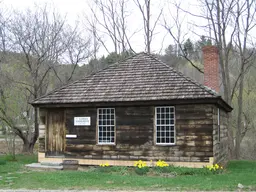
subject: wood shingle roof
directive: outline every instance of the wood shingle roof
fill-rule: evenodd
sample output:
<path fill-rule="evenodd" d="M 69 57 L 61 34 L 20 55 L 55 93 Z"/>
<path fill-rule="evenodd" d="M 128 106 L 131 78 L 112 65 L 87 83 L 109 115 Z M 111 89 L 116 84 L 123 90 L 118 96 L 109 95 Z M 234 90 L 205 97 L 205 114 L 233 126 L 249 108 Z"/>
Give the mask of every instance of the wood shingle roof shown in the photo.
<path fill-rule="evenodd" d="M 152 55 L 145 53 L 139 53 L 123 61 L 114 64 L 94 74 L 87 76 L 80 80 L 74 82 L 56 90 L 32 102 L 33 105 L 50 104 L 79 103 L 110 102 L 148 101 L 159 100 L 195 99 L 216 98 L 220 98 L 220 96 L 214 91 L 200 84 L 178 72 Z"/>

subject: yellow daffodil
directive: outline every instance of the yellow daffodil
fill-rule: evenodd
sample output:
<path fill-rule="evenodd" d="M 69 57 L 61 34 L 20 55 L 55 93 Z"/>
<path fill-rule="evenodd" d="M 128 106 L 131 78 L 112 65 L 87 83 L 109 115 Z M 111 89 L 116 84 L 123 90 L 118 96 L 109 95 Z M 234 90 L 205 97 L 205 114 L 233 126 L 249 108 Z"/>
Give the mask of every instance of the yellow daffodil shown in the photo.
<path fill-rule="evenodd" d="M 165 162 L 166 161 L 159 160 L 156 162 L 156 166 L 159 167 L 166 167 L 170 165 Z"/>

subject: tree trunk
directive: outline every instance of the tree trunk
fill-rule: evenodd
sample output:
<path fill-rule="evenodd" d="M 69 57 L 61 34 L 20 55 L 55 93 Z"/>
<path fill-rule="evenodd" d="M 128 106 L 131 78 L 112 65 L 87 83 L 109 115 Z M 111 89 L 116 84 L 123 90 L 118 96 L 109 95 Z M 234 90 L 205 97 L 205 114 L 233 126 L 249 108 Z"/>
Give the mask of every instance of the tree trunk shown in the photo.
<path fill-rule="evenodd" d="M 29 154 L 33 154 L 33 151 L 35 143 L 30 142 L 27 140 L 25 141 L 23 141 L 23 146 L 22 153 Z"/>
<path fill-rule="evenodd" d="M 236 131 L 235 154 L 235 158 L 238 159 L 240 158 L 240 149 L 241 139 L 242 125 L 242 121 L 243 103 L 243 99 L 244 81 L 244 66 L 242 63 L 241 72 L 241 76 L 239 89 L 238 102 L 238 108 L 237 125 Z"/>
<path fill-rule="evenodd" d="M 146 15 L 147 13 L 146 28 L 147 28 L 146 31 L 147 29 L 146 36 L 147 52 L 149 53 L 151 52 L 150 47 L 151 41 L 150 37 L 151 39 L 150 26 L 150 0 L 148 0 L 146 3 L 147 12 Z"/>
<path fill-rule="evenodd" d="M 34 129 L 35 131 L 32 139 L 32 143 L 36 144 L 34 143 L 37 141 L 39 134 L 39 130 L 38 115 L 39 115 L 38 112 L 38 108 L 36 107 L 34 107 Z"/>
<path fill-rule="evenodd" d="M 34 146 L 37 140 L 39 135 L 39 131 L 38 116 L 38 108 L 34 108 L 35 111 L 34 116 L 34 132 L 32 136 L 30 137 L 29 135 L 25 136 L 20 134 L 19 136 L 20 136 L 23 141 L 23 146 L 22 153 L 28 154 L 32 154 L 34 149 Z"/>

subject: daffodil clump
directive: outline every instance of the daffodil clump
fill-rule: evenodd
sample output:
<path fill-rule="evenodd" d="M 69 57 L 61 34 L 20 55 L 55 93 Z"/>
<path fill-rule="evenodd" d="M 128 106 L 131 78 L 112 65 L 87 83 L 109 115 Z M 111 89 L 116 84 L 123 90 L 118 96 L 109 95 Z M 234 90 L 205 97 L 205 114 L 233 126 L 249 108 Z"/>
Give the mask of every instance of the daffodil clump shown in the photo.
<path fill-rule="evenodd" d="M 160 160 L 158 160 L 155 165 L 157 166 L 155 167 L 167 167 L 170 165 L 164 161 Z"/>
<path fill-rule="evenodd" d="M 142 168 L 147 167 L 147 166 L 146 162 L 145 162 L 141 160 L 137 161 L 134 163 L 134 166 L 138 168 Z"/>
<path fill-rule="evenodd" d="M 223 171 L 223 167 L 217 164 L 212 164 L 214 165 L 207 165 L 206 168 L 207 169 L 212 172 L 217 173 L 219 173 Z"/>
<path fill-rule="evenodd" d="M 98 166 L 103 167 L 109 167 L 110 166 L 109 163 L 104 163 L 106 164 L 101 164 Z"/>
<path fill-rule="evenodd" d="M 137 161 L 134 163 L 135 171 L 138 175 L 143 175 L 147 174 L 148 170 L 149 172 L 149 168 L 146 163 L 147 162 L 145 162 L 141 160 Z"/>

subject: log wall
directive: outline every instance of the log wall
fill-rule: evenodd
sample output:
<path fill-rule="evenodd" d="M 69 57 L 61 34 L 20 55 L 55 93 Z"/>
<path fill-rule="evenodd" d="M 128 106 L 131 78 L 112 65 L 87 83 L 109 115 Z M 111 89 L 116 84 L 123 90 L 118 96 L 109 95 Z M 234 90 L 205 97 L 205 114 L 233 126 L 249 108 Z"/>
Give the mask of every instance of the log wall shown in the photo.
<path fill-rule="evenodd" d="M 66 134 L 73 134 L 77 135 L 77 138 L 66 139 L 65 152 L 65 156 L 71 158 L 94 159 L 125 160 L 135 160 L 139 159 L 144 160 L 161 160 L 177 162 L 209 162 L 209 157 L 213 157 L 213 125 L 214 105 L 208 105 L 198 104 L 194 105 L 175 105 L 176 125 L 176 144 L 164 146 L 155 144 L 154 139 L 154 118 L 155 110 L 154 106 L 132 107 L 115 107 L 116 121 L 116 145 L 97 145 L 97 108 L 69 108 L 61 109 L 65 111 L 65 120 Z M 78 117 L 81 116 L 91 116 L 91 126 L 74 126 L 74 117 Z M 44 142 L 45 137 L 41 134 L 39 139 L 40 147 L 40 152 L 47 152 Z"/>
<path fill-rule="evenodd" d="M 221 109 L 219 109 L 219 115 L 220 113 L 219 120 L 219 125 L 220 127 L 218 129 L 218 109 L 219 108 L 215 107 L 213 109 L 213 118 L 214 122 L 213 129 L 213 151 L 214 163 L 216 163 L 224 165 L 227 163 L 228 157 L 228 131 L 227 127 L 228 121 L 228 114 L 224 111 Z"/>

